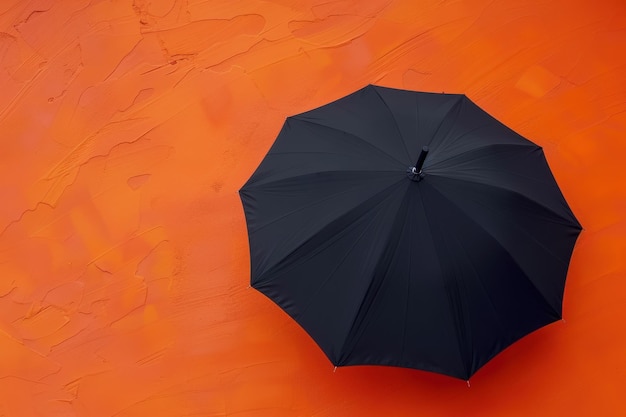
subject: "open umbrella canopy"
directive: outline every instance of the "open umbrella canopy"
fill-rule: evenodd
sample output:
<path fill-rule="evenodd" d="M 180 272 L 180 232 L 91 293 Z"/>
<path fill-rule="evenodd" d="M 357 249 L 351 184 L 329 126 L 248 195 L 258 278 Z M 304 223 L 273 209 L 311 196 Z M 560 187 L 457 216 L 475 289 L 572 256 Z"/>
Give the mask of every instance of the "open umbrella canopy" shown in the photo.
<path fill-rule="evenodd" d="M 497 121 L 463 95 L 414 92 L 371 85 L 325 106 L 288 118 L 270 151 L 240 192 L 247 222 L 251 257 L 251 285 L 269 297 L 302 326 L 336 366 L 374 364 L 415 368 L 467 379 L 505 347 L 531 332 L 561 318 L 563 293 L 570 257 L 581 227 L 568 206 L 551 173 L 541 148 Z"/>

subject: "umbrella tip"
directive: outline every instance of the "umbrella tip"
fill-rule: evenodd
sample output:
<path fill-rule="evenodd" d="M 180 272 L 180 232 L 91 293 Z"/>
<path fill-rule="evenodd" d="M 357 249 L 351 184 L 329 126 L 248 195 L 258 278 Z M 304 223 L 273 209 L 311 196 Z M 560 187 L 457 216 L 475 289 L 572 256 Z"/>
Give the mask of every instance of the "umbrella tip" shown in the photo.
<path fill-rule="evenodd" d="M 468 389 L 470 386 L 470 380 L 469 379 L 467 380 L 466 381 Z"/>
<path fill-rule="evenodd" d="M 337 369 L 337 366 L 334 366 L 333 373 L 335 373 Z"/>

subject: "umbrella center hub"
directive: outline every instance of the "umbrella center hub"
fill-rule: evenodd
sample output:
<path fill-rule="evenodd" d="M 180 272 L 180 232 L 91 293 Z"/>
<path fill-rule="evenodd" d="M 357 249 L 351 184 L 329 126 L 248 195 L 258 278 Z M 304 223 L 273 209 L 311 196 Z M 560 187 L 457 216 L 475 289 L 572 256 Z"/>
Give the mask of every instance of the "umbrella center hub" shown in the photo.
<path fill-rule="evenodd" d="M 425 176 L 421 169 L 419 170 L 415 167 L 409 167 L 406 172 L 407 173 L 407 177 L 411 180 L 417 182 L 421 181 Z"/>

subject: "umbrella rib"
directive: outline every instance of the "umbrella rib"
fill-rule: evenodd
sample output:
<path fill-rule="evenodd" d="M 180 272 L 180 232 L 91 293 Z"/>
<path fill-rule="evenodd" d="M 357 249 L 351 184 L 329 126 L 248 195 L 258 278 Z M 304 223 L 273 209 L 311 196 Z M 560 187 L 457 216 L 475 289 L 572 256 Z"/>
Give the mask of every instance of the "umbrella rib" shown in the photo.
<path fill-rule="evenodd" d="M 488 125 L 484 125 L 484 126 L 477 127 L 468 131 L 457 137 L 457 140 L 462 138 L 470 134 L 487 126 Z M 462 153 L 453 155 L 451 157 L 443 159 L 438 161 L 433 158 L 431 158 L 431 167 L 433 164 L 433 160 L 435 164 L 436 163 L 441 163 L 446 161 L 457 156 L 458 155 L 463 154 L 463 151 Z M 446 153 L 441 150 L 440 148 L 438 154 L 440 155 Z M 478 148 L 472 148 L 472 150 L 473 150 Z"/>
<path fill-rule="evenodd" d="M 328 281 L 332 279 L 336 272 L 341 266 L 360 241 L 361 241 L 368 230 L 366 227 L 352 242 L 350 247 L 343 256 L 340 261 L 336 264 L 332 270 L 326 278 L 321 284 L 316 291 L 313 292 L 310 296 L 309 301 L 302 310 L 301 315 L 305 313 L 308 308 L 312 303 L 312 300 L 315 296 L 325 285 Z"/>
<path fill-rule="evenodd" d="M 263 179 L 256 182 L 246 184 L 242 189 L 244 191 L 253 189 L 257 190 L 262 187 L 279 184 L 282 182 L 297 179 L 302 179 L 308 177 L 313 177 L 322 174 L 340 174 L 344 173 L 365 174 L 369 175 L 379 173 L 392 173 L 396 174 L 400 171 L 394 170 L 377 170 L 373 171 L 355 170 L 329 170 L 327 171 L 317 171 L 295 175 L 289 177 L 274 179 L 263 183 Z"/>
<path fill-rule="evenodd" d="M 395 126 L 399 136 L 401 142 L 409 160 L 411 159 L 411 156 L 401 132 L 398 122 L 391 109 L 387 103 L 374 85 L 372 88 L 383 104 L 392 118 L 394 126 Z"/>
<path fill-rule="evenodd" d="M 463 345 L 461 341 L 461 333 L 460 324 L 453 313 L 452 315 L 453 308 L 451 300 L 450 290 L 446 282 L 442 278 L 444 289 L 448 296 L 447 298 L 449 303 L 449 310 L 451 313 L 452 321 L 454 324 L 458 350 L 460 361 L 465 371 L 465 375 L 469 376 L 470 374 L 467 368 L 467 361 L 464 355 Z M 430 217 L 422 196 L 420 192 L 419 196 L 420 196 L 419 200 L 423 211 L 427 219 L 428 227 L 428 232 L 429 232 L 431 241 L 434 242 L 433 236 L 435 235 L 431 223 L 428 219 Z M 443 275 L 443 263 L 436 244 L 431 245 L 434 249 L 439 267 Z"/>
<path fill-rule="evenodd" d="M 280 220 L 293 214 L 303 210 L 323 203 L 336 197 L 352 192 L 354 188 L 343 190 L 333 194 L 309 204 L 290 211 L 262 225 L 254 229 L 255 232 L 260 230 Z M 280 181 L 275 181 L 275 182 L 263 184 L 264 185 L 275 184 Z M 255 191 L 259 191 L 258 187 Z M 313 173 L 309 175 L 314 175 Z M 291 179 L 295 177 L 289 178 Z"/>
<path fill-rule="evenodd" d="M 367 316 L 370 309 L 374 303 L 389 274 L 389 269 L 393 262 L 396 256 L 396 249 L 401 241 L 399 237 L 394 243 L 393 251 L 391 250 L 392 255 L 389 259 L 388 263 L 384 266 L 384 272 L 381 279 L 375 283 L 375 273 L 371 276 L 367 288 L 352 320 L 349 331 L 341 346 L 340 352 L 343 352 L 341 363 L 349 357 L 365 330 L 361 320 L 361 324 L 357 324 L 359 318 L 363 319 Z M 392 239 L 394 233 L 390 232 L 384 246 L 388 247 Z M 402 203 L 399 205 L 394 217 L 397 217 L 398 212 L 402 209 L 407 197 L 405 196 Z M 353 341 L 348 350 L 344 352 L 349 340 Z M 380 262 L 373 269 L 374 271 L 379 270 Z M 373 289 L 374 294 L 368 297 Z M 369 303 L 365 302 L 369 299 Z"/>
<path fill-rule="evenodd" d="M 261 281 L 262 278 L 271 272 L 287 259 L 288 259 L 297 251 L 312 240 L 316 236 L 320 233 L 314 233 L 286 254 L 271 267 L 259 274 L 255 281 Z M 330 221 L 320 229 L 320 231 L 332 224 L 338 221 L 343 217 L 351 213 L 352 213 L 365 203 L 380 196 L 395 186 L 404 183 L 404 179 L 395 182 L 354 207 Z M 274 278 L 269 278 L 264 282 L 271 282 Z M 380 204 L 383 200 L 375 205 Z"/>
<path fill-rule="evenodd" d="M 505 327 L 500 318 L 497 310 L 494 303 L 491 294 L 487 290 L 482 280 L 480 275 L 477 270 L 475 265 L 468 253 L 464 243 L 464 239 L 459 239 L 456 234 L 451 234 L 461 248 L 466 256 L 468 263 L 471 267 L 474 274 L 481 287 L 486 295 L 489 302 L 490 307 L 493 312 L 497 322 L 500 329 L 504 334 Z M 478 370 L 473 368 L 471 374 Z M 499 243 L 498 244 L 502 247 Z"/>
<path fill-rule="evenodd" d="M 343 256 L 340 261 L 336 264 L 332 270 L 317 289 L 310 296 L 308 303 L 305 305 L 300 314 L 302 317 L 312 303 L 313 299 L 320 290 L 325 286 L 327 282 L 331 280 L 337 271 L 345 261 L 357 245 L 362 239 L 371 226 L 371 222 L 367 227 L 363 229 L 356 239 L 354 239 L 350 247 Z M 382 214 L 378 212 L 375 217 L 376 218 Z M 384 200 L 377 204 L 381 204 Z M 349 333 L 350 327 L 348 330 L 348 335 Z M 338 351 L 341 352 L 341 349 Z"/>
<path fill-rule="evenodd" d="M 510 147 L 508 146 L 515 147 L 541 148 L 537 145 L 530 142 L 527 144 L 512 144 L 500 143 L 502 144 L 495 143 L 489 144 L 482 146 L 474 147 L 465 151 L 460 152 L 443 159 L 437 160 L 434 157 L 430 159 L 430 166 L 432 167 L 445 162 L 452 160 L 457 157 L 463 155 L 467 153 L 492 147 L 503 146 Z M 484 125 L 470 130 L 459 136 L 455 139 L 460 139 L 485 127 L 489 127 L 488 125 Z M 446 154 L 445 152 L 441 152 L 441 148 L 437 154 L 438 155 Z"/>
<path fill-rule="evenodd" d="M 552 209 L 544 205 L 537 202 L 531 198 L 520 192 L 513 189 L 508 188 L 486 183 L 479 181 L 474 181 L 466 179 L 463 179 L 448 175 L 439 173 L 431 173 L 431 175 L 450 179 L 456 181 L 463 182 L 471 184 L 476 184 L 508 192 L 516 195 L 528 201 L 537 206 L 541 207 L 552 214 L 559 219 L 564 220 L 564 222 L 558 222 L 551 220 L 551 222 L 563 225 L 574 226 L 578 227 L 578 222 L 571 219 L 566 218 Z M 545 249 L 549 251 L 548 247 Z M 561 260 L 563 262 L 567 262 L 562 260 Z"/>
<path fill-rule="evenodd" d="M 431 158 L 431 168 L 436 166 L 436 164 L 441 164 L 475 151 L 480 151 L 491 148 L 502 147 L 520 147 L 534 149 L 541 149 L 538 145 L 532 144 L 514 144 L 496 143 L 493 143 L 482 146 L 474 147 L 470 149 L 451 155 L 444 159 L 436 160 L 433 165 Z M 474 131 L 479 129 L 475 129 L 470 132 L 465 133 L 467 134 L 471 133 Z M 466 134 L 458 137 L 461 138 Z"/>
<path fill-rule="evenodd" d="M 409 255 L 408 263 L 408 272 L 406 280 L 406 289 L 405 294 L 406 296 L 404 306 L 404 320 L 402 328 L 402 332 L 401 353 L 400 358 L 403 359 L 405 354 L 406 342 L 407 325 L 408 319 L 409 303 L 411 294 L 411 281 L 410 277 L 412 276 L 413 258 Z M 412 254 L 413 252 L 413 239 L 409 239 L 409 254 Z M 411 221 L 409 225 L 409 231 L 410 235 L 413 235 L 413 225 L 415 224 Z M 408 209 L 406 214 L 409 213 Z M 405 218 L 407 217 L 405 214 Z"/>
<path fill-rule="evenodd" d="M 434 187 L 432 187 L 436 192 L 450 203 L 456 207 L 465 215 L 467 219 L 471 221 L 487 234 L 507 253 L 510 253 L 505 246 L 492 234 L 486 229 L 468 213 L 464 209 L 449 198 L 444 194 L 440 192 Z M 557 317 L 561 315 L 552 308 L 549 302 L 538 288 L 515 258 L 512 255 L 511 258 L 516 265 L 539 295 L 541 299 L 545 302 L 548 307 Z M 543 245 L 539 242 L 537 242 L 541 247 L 546 249 L 550 254 L 551 252 Z M 522 230 L 527 236 L 529 235 Z"/>
<path fill-rule="evenodd" d="M 431 143 L 430 141 L 429 146 L 432 146 L 432 140 L 434 140 L 437 136 L 441 127 L 455 109 L 462 104 L 464 96 L 460 95 L 458 99 L 457 103 L 456 103 L 450 107 L 450 108 L 442 118 L 435 132 L 432 136 Z M 458 119 L 458 113 L 455 119 L 455 123 L 454 121 L 453 125 L 456 123 L 456 119 Z M 444 138 L 442 140 L 446 138 L 444 136 Z"/>
<path fill-rule="evenodd" d="M 336 127 L 331 126 L 321 123 L 314 121 L 303 119 L 297 116 L 291 116 L 290 119 L 299 121 L 319 126 L 339 132 L 343 133 L 359 140 L 375 150 L 379 153 L 399 164 L 403 167 L 407 164 L 397 159 L 393 156 L 389 154 L 382 149 L 376 146 L 364 139 L 352 133 Z"/>

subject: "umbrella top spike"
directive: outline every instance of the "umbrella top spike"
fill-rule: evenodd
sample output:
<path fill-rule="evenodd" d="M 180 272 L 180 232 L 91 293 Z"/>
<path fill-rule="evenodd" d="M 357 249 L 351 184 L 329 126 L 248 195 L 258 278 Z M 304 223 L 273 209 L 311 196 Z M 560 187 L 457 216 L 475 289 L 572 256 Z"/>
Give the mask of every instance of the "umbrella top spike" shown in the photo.
<path fill-rule="evenodd" d="M 410 179 L 414 181 L 419 181 L 424 178 L 424 174 L 422 172 L 422 168 L 429 150 L 429 146 L 423 146 L 415 166 L 411 167 L 407 170 L 407 174 Z"/>
<path fill-rule="evenodd" d="M 429 147 L 427 146 L 423 146 L 423 147 L 417 161 L 415 168 L 418 173 L 421 173 L 424 162 L 427 155 L 429 151 Z"/>

